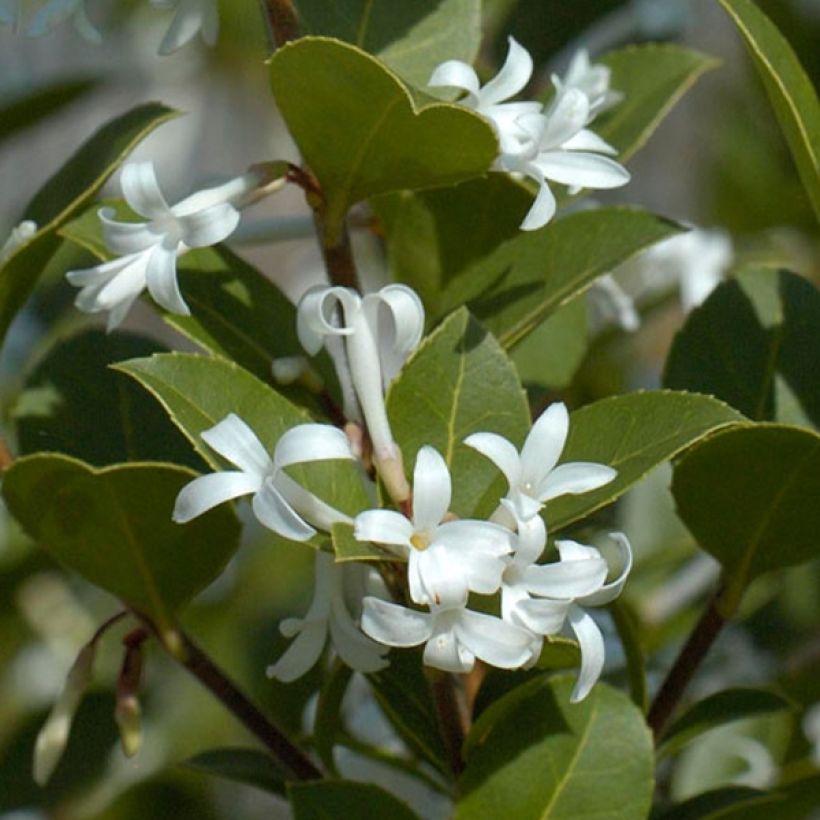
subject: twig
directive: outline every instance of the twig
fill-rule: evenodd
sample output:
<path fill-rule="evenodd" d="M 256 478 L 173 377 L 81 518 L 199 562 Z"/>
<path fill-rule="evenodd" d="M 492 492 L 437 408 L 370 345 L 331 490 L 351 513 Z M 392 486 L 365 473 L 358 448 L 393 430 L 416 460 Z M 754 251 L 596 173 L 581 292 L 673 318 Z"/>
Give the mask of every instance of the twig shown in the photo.
<path fill-rule="evenodd" d="M 300 36 L 298 15 L 291 0 L 262 0 L 263 13 L 267 21 L 270 38 L 274 47 L 279 47 L 292 40 L 296 39 Z"/>
<path fill-rule="evenodd" d="M 456 678 L 451 673 L 437 672 L 431 679 L 431 690 L 437 714 L 439 726 L 446 749 L 451 770 L 457 778 L 464 769 L 464 762 L 462 756 L 462 749 L 465 737 L 469 729 L 469 722 Z"/>

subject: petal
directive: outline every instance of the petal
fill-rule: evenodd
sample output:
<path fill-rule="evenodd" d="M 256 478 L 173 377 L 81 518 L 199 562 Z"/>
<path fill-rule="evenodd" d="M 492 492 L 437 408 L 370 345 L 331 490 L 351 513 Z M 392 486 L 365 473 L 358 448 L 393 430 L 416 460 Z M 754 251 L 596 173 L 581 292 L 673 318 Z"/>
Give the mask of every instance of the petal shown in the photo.
<path fill-rule="evenodd" d="M 297 307 L 297 334 L 302 347 L 311 355 L 315 355 L 321 349 L 325 335 L 349 335 L 352 331 L 346 320 L 353 311 L 358 309 L 360 302 L 358 295 L 350 289 L 341 287 L 315 286 L 304 293 Z M 344 311 L 342 316 L 336 315 L 339 310 Z"/>
<path fill-rule="evenodd" d="M 133 297 L 123 300 L 115 306 L 111 308 L 106 324 L 106 331 L 109 333 L 118 327 L 124 319 L 131 308 L 134 302 L 139 294 L 135 294 Z"/>
<path fill-rule="evenodd" d="M 475 433 L 464 439 L 464 444 L 476 450 L 488 458 L 500 469 L 507 479 L 510 487 L 518 486 L 521 471 L 519 455 L 515 447 L 506 439 L 499 435 L 492 433 Z"/>
<path fill-rule="evenodd" d="M 477 657 L 489 664 L 501 668 L 510 669 L 520 667 L 529 659 L 532 638 L 526 630 L 507 623 L 497 617 L 465 609 L 460 612 L 456 633 L 459 640 Z"/>
<path fill-rule="evenodd" d="M 201 437 L 212 449 L 245 472 L 257 476 L 261 484 L 262 478 L 272 471 L 272 462 L 265 449 L 252 429 L 237 414 L 231 413 L 214 426 L 202 432 Z"/>
<path fill-rule="evenodd" d="M 315 664 L 321 655 L 325 645 L 327 636 L 327 621 L 309 621 L 301 623 L 301 628 L 298 635 L 278 661 L 266 670 L 268 677 L 275 678 L 286 683 L 294 681 L 309 671 Z"/>
<path fill-rule="evenodd" d="M 518 521 L 518 535 L 515 553 L 515 562 L 524 565 L 533 564 L 542 554 L 547 540 L 546 526 L 544 520 L 536 514 L 528 519 Z"/>
<path fill-rule="evenodd" d="M 451 481 L 448 467 L 441 455 L 432 446 L 424 445 L 419 449 L 416 459 L 413 481 L 413 523 L 416 531 L 432 535 L 448 511 L 451 500 Z"/>
<path fill-rule="evenodd" d="M 164 308 L 174 314 L 188 316 L 190 311 L 179 290 L 177 279 L 176 262 L 177 254 L 176 247 L 169 247 L 163 244 L 154 246 L 148 253 L 148 260 L 146 268 L 146 283 L 149 291 L 156 302 Z"/>
<path fill-rule="evenodd" d="M 235 230 L 240 220 L 240 213 L 231 203 L 223 202 L 187 215 L 181 215 L 177 217 L 178 222 L 182 231 L 182 241 L 189 247 L 205 247 L 214 245 L 228 238 Z M 177 205 L 171 211 L 177 213 Z"/>
<path fill-rule="evenodd" d="M 455 620 L 453 611 L 446 611 L 434 617 L 434 630 L 432 635 L 425 646 L 423 657 L 424 664 L 431 667 L 456 674 L 466 673 L 472 670 L 475 660 L 474 654 L 466 650 L 460 644 L 454 628 Z"/>
<path fill-rule="evenodd" d="M 501 503 L 511 514 L 513 519 L 517 522 L 528 522 L 540 513 L 543 505 L 540 501 L 527 494 L 516 489 L 510 492 L 507 498 L 501 499 Z"/>
<path fill-rule="evenodd" d="M 423 551 L 414 550 L 409 557 L 409 561 L 413 566 L 413 570 L 417 575 L 421 589 L 415 589 L 416 595 L 413 599 L 418 604 L 441 607 L 463 606 L 467 603 L 468 590 L 467 579 L 463 558 L 460 562 L 449 550 L 433 545 Z"/>
<path fill-rule="evenodd" d="M 361 622 L 363 631 L 372 638 L 380 643 L 390 646 L 405 647 L 415 646 L 427 640 L 432 635 L 432 619 L 429 614 L 416 611 L 369 596 L 364 598 Z"/>
<path fill-rule="evenodd" d="M 467 92 L 468 97 L 463 102 L 474 108 L 477 104 L 479 91 L 479 79 L 474 69 L 468 64 L 458 60 L 449 60 L 436 67 L 427 85 L 431 87 L 448 87 L 457 88 Z"/>
<path fill-rule="evenodd" d="M 496 75 L 485 85 L 479 90 L 479 109 L 484 106 L 498 103 L 515 95 L 521 91 L 530 79 L 533 69 L 533 62 L 529 52 L 520 45 L 512 36 L 507 39 L 509 44 L 508 54 L 502 67 Z"/>
<path fill-rule="evenodd" d="M 342 600 L 335 600 L 330 619 L 330 630 L 332 645 L 346 665 L 355 670 L 362 673 L 371 673 L 386 667 L 389 663 L 384 657 L 388 650 L 385 646 L 379 644 L 362 634 L 355 625 Z"/>
<path fill-rule="evenodd" d="M 106 207 L 98 210 L 98 217 L 102 223 L 104 241 L 109 250 L 120 255 L 126 255 L 142 251 L 158 243 L 161 239 L 150 227 L 148 223 L 132 223 L 117 221 L 114 217 L 116 213 L 114 209 Z"/>
<path fill-rule="evenodd" d="M 598 189 L 607 189 L 621 187 L 630 181 L 630 175 L 628 171 L 612 159 L 597 154 L 575 151 L 554 150 L 556 151 L 541 152 L 533 162 L 546 178 L 567 185 Z"/>
<path fill-rule="evenodd" d="M 515 536 L 508 528 L 491 522 L 467 519 L 446 522 L 438 527 L 433 538 L 434 543 L 444 547 L 465 561 L 473 555 L 480 553 L 498 557 L 512 553 L 515 543 Z"/>
<path fill-rule="evenodd" d="M 611 467 L 599 464 L 584 462 L 571 462 L 560 465 L 550 472 L 540 484 L 537 491 L 538 498 L 545 502 L 551 499 L 567 494 L 581 494 L 601 487 L 613 481 L 617 475 L 617 471 Z"/>
<path fill-rule="evenodd" d="M 578 606 L 573 603 L 568 610 L 568 620 L 575 634 L 581 649 L 581 665 L 576 683 L 570 698 L 571 703 L 581 702 L 588 694 L 600 676 L 603 669 L 605 657 L 605 647 L 603 638 L 599 629 L 592 618 Z"/>
<path fill-rule="evenodd" d="M 601 555 L 597 548 L 581 544 L 571 540 L 566 539 L 562 540 L 556 540 L 555 545 L 559 552 L 562 561 L 573 561 L 596 560 L 601 558 Z"/>
<path fill-rule="evenodd" d="M 529 599 L 520 601 L 512 610 L 511 620 L 529 630 L 535 634 L 543 636 L 556 634 L 560 631 L 566 619 L 569 608 L 572 602 L 568 600 Z"/>
<path fill-rule="evenodd" d="M 130 207 L 139 214 L 150 219 L 166 216 L 170 215 L 170 209 L 159 187 L 152 161 L 126 163 L 123 167 L 120 176 L 120 184 L 123 196 Z"/>
<path fill-rule="evenodd" d="M 553 403 L 537 419 L 528 435 L 521 452 L 521 483 L 530 483 L 534 494 L 542 481 L 554 467 L 564 447 L 568 433 L 569 417 L 566 407 L 563 403 Z"/>
<path fill-rule="evenodd" d="M 279 472 L 272 478 L 275 487 L 281 494 L 286 502 L 298 515 L 315 528 L 330 532 L 334 523 L 343 523 L 349 525 L 353 525 L 353 519 L 346 514 L 334 508 L 328 504 L 283 472 Z"/>
<path fill-rule="evenodd" d="M 536 230 L 546 225 L 555 215 L 557 208 L 557 203 L 554 195 L 546 182 L 539 174 L 536 180 L 539 186 L 539 192 L 521 224 L 519 229 L 527 231 Z"/>
<path fill-rule="evenodd" d="M 260 482 L 257 477 L 246 473 L 227 471 L 200 476 L 182 488 L 177 497 L 171 518 L 177 523 L 186 523 L 223 502 L 245 495 L 257 492 Z"/>
<path fill-rule="evenodd" d="M 462 559 L 464 565 L 463 569 L 469 590 L 484 595 L 493 595 L 500 589 L 502 576 L 505 568 L 505 562 L 501 557 L 478 553 L 467 556 Z"/>
<path fill-rule="evenodd" d="M 146 283 L 146 274 L 150 251 L 124 257 L 114 262 L 98 266 L 97 270 L 101 273 L 113 270 L 113 274 L 108 280 L 96 293 L 94 299 L 97 310 L 110 310 L 125 301 L 131 301 L 143 291 Z M 77 307 L 80 307 L 78 295 Z"/>
<path fill-rule="evenodd" d="M 578 599 L 579 604 L 592 606 L 599 606 L 610 602 L 616 598 L 621 592 L 631 571 L 633 563 L 633 556 L 631 544 L 625 534 L 618 532 L 613 532 L 608 534 L 616 543 L 620 549 L 622 569 L 618 576 L 612 581 L 604 585 L 596 592 Z"/>
<path fill-rule="evenodd" d="M 101 45 L 103 37 L 92 23 L 88 15 L 83 2 L 80 3 L 73 15 L 73 24 L 77 32 L 88 42 L 95 45 Z"/>
<path fill-rule="evenodd" d="M 583 92 L 577 89 L 569 88 L 560 90 L 546 114 L 547 122 L 542 134 L 540 145 L 543 151 L 549 151 L 558 148 L 578 133 L 586 125 L 589 115 L 589 100 Z"/>
<path fill-rule="evenodd" d="M 354 535 L 357 540 L 404 547 L 400 554 L 406 555 L 410 548 L 410 539 L 414 533 L 414 528 L 411 522 L 404 516 L 396 511 L 379 509 L 362 512 L 356 516 L 354 527 Z"/>
<path fill-rule="evenodd" d="M 557 599 L 574 599 L 591 593 L 600 589 L 606 578 L 607 572 L 606 562 L 601 558 L 584 560 L 564 560 L 552 564 L 530 566 L 525 570 L 524 575 L 528 591 L 532 594 Z"/>
<path fill-rule="evenodd" d="M 287 430 L 280 438 L 275 446 L 273 462 L 275 471 L 290 465 L 315 461 L 341 459 L 354 459 L 348 439 L 341 429 L 323 424 L 302 424 Z"/>
<path fill-rule="evenodd" d="M 162 56 L 167 56 L 183 46 L 193 39 L 203 26 L 202 0 L 181 0 L 171 24 L 157 52 Z"/>
<path fill-rule="evenodd" d="M 263 525 L 284 537 L 296 541 L 305 541 L 316 534 L 316 530 L 307 524 L 290 506 L 270 480 L 266 480 L 259 491 L 253 496 L 252 505 L 255 516 Z"/>
<path fill-rule="evenodd" d="M 617 155 L 617 150 L 596 134 L 588 129 L 583 129 L 561 145 L 561 149 L 569 151 L 586 151 L 611 155 Z"/>

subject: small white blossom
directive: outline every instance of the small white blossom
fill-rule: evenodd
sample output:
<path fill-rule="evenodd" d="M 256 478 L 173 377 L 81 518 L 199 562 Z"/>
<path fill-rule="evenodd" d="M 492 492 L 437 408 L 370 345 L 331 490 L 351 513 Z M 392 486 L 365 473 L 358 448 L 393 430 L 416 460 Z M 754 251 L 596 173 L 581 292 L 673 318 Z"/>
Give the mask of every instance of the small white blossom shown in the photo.
<path fill-rule="evenodd" d="M 538 513 L 547 501 L 565 494 L 580 494 L 596 489 L 612 481 L 618 473 L 611 467 L 590 462 L 571 462 L 556 466 L 565 445 L 569 428 L 569 416 L 564 403 L 556 403 L 549 406 L 535 422 L 519 454 L 514 445 L 502 436 L 492 433 L 476 433 L 467 437 L 464 443 L 486 456 L 503 472 L 509 483 L 508 493 L 501 503 L 514 518 L 504 517 L 505 522 L 527 521 Z"/>
<path fill-rule="evenodd" d="M 154 7 L 164 9 L 176 8 L 174 18 L 159 48 L 159 54 L 165 56 L 170 54 L 187 44 L 199 33 L 203 41 L 210 46 L 215 45 L 219 31 L 219 16 L 217 0 L 150 0 Z"/>
<path fill-rule="evenodd" d="M 386 654 L 388 649 L 365 636 L 358 628 L 349 607 L 351 602 L 360 607 L 365 588 L 366 567 L 355 564 L 337 564 L 332 555 L 320 551 L 316 553 L 314 599 L 304 618 L 288 618 L 279 625 L 282 634 L 295 640 L 277 662 L 268 668 L 267 675 L 287 683 L 296 680 L 312 668 L 320 657 L 329 636 L 333 647 L 344 662 L 354 670 L 365 673 L 375 672 L 387 666 Z"/>
<path fill-rule="evenodd" d="M 12 256 L 20 247 L 24 245 L 36 234 L 38 227 L 34 221 L 30 220 L 24 220 L 13 228 L 4 244 L 0 248 L 0 263 L 4 262 Z"/>
<path fill-rule="evenodd" d="M 416 603 L 431 606 L 460 606 L 466 604 L 469 589 L 480 594 L 493 594 L 498 590 L 504 568 L 503 556 L 512 550 L 513 538 L 509 530 L 499 525 L 484 521 L 464 520 L 444 521 L 451 499 L 451 479 L 445 461 L 433 447 L 423 446 L 418 453 L 414 472 L 412 520 L 393 510 L 372 510 L 361 513 L 355 519 L 354 532 L 356 539 L 389 545 L 408 560 L 408 584 L 411 597 Z"/>
<path fill-rule="evenodd" d="M 235 230 L 240 218 L 237 206 L 245 195 L 260 183 L 261 175 L 254 171 L 218 187 L 197 192 L 173 206 L 168 205 L 159 187 L 151 161 L 124 165 L 120 178 L 123 195 L 129 207 L 149 221 L 143 222 L 118 222 L 112 209 L 104 208 L 99 211 L 106 246 L 121 258 L 89 268 L 67 272 L 66 277 L 70 283 L 81 288 L 75 302 L 77 308 L 86 312 L 110 311 L 108 325 L 109 331 L 120 323 L 137 297 L 147 287 L 153 298 L 163 307 L 173 313 L 189 315 L 190 311 L 179 290 L 176 267 L 177 256 L 191 248 L 211 246 L 226 239 Z"/>
<path fill-rule="evenodd" d="M 353 458 L 347 439 L 342 431 L 329 425 L 305 424 L 290 429 L 279 438 L 272 459 L 253 431 L 236 414 L 229 414 L 225 419 L 200 435 L 213 450 L 238 467 L 240 471 L 225 471 L 200 476 L 185 486 L 178 495 L 173 513 L 173 521 L 185 523 L 225 501 L 252 494 L 252 508 L 257 519 L 265 526 L 286 538 L 301 542 L 310 538 L 317 532 L 311 524 L 328 531 L 334 522 L 353 523 L 349 517 L 334 509 L 306 490 L 283 471 L 289 465 L 315 461 Z"/>
<path fill-rule="evenodd" d="M 89 42 L 99 45 L 102 41 L 102 37 L 89 18 L 85 5 L 86 0 L 48 0 L 38 11 L 26 32 L 28 36 L 35 37 L 43 36 L 70 17 L 78 33 Z"/>
<path fill-rule="evenodd" d="M 625 331 L 634 332 L 640 328 L 641 320 L 633 298 L 625 291 L 611 274 L 604 274 L 594 281 L 588 292 L 589 303 L 592 309 L 594 323 L 600 328 L 612 322 Z"/>
<path fill-rule="evenodd" d="M 553 74 L 552 80 L 557 92 L 570 88 L 574 88 L 584 93 L 590 101 L 590 121 L 597 115 L 619 103 L 624 98 L 623 94 L 610 88 L 611 76 L 611 68 L 602 64 L 591 64 L 588 53 L 585 49 L 580 49 L 573 57 L 563 77 Z"/>
<path fill-rule="evenodd" d="M 311 356 L 337 337 L 344 337 L 349 373 L 340 373 L 340 381 L 344 383 L 349 378 L 361 408 L 373 446 L 374 460 L 391 497 L 398 501 L 404 500 L 409 492 L 402 465 L 400 452 L 393 439 L 384 403 L 384 391 L 410 353 L 419 343 L 424 327 L 424 311 L 420 299 L 412 289 L 403 285 L 387 285 L 376 293 L 361 296 L 350 288 L 321 286 L 309 289 L 299 302 L 297 313 L 297 334 L 302 345 Z M 338 366 L 339 359 L 337 355 L 334 359 Z"/>
<path fill-rule="evenodd" d="M 428 666 L 452 673 L 466 673 L 471 671 L 477 658 L 493 666 L 506 669 L 518 668 L 530 660 L 532 637 L 529 632 L 491 615 L 472 611 L 464 607 L 433 607 L 429 613 L 414 610 L 372 597 L 365 597 L 363 604 L 362 630 L 375 640 L 385 645 L 397 647 L 410 647 L 425 643 L 423 661 Z"/>

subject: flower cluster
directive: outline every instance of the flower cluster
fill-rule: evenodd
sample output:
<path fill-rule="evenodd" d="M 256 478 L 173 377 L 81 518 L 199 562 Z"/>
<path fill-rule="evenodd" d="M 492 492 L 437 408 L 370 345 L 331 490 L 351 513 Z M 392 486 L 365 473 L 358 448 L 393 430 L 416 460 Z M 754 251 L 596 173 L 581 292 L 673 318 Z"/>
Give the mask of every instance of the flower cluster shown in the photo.
<path fill-rule="evenodd" d="M 597 115 L 618 102 L 621 96 L 609 88 L 610 70 L 602 65 L 591 65 L 586 51 L 579 52 L 573 60 L 564 78 L 553 76 L 555 95 L 546 107 L 537 102 L 507 102 L 526 86 L 532 76 L 533 64 L 530 54 L 511 37 L 506 61 L 497 75 L 482 87 L 474 68 L 458 60 L 447 61 L 436 68 L 428 84 L 432 87 L 454 88 L 465 92 L 460 102 L 488 119 L 495 131 L 499 142 L 499 152 L 494 168 L 533 179 L 538 186 L 536 199 L 521 225 L 523 230 L 534 230 L 547 224 L 556 213 L 557 202 L 547 180 L 566 185 L 573 194 L 582 188 L 605 189 L 620 187 L 630 180 L 628 172 L 612 158 L 617 151 L 587 127 Z"/>

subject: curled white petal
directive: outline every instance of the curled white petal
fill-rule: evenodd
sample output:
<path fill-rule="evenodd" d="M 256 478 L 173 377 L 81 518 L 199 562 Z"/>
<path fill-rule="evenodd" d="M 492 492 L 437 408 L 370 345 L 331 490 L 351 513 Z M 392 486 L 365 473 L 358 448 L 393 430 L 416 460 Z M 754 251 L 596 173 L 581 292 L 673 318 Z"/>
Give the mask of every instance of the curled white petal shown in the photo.
<path fill-rule="evenodd" d="M 575 703 L 582 701 L 589 693 L 602 672 L 605 658 L 605 648 L 603 636 L 591 616 L 578 606 L 574 604 L 569 607 L 567 619 L 578 641 L 581 651 L 581 665 L 576 683 L 570 698 L 570 702 Z"/>
<path fill-rule="evenodd" d="M 451 500 L 451 481 L 448 467 L 441 455 L 432 446 L 426 445 L 419 449 L 415 462 L 413 485 L 413 518 L 416 529 L 425 532 L 431 532 L 439 525 L 449 508 Z"/>
<path fill-rule="evenodd" d="M 190 310 L 180 292 L 177 279 L 176 261 L 177 253 L 176 246 L 170 247 L 161 243 L 154 246 L 148 251 L 148 258 L 146 268 L 146 284 L 151 295 L 156 302 L 169 311 L 178 315 L 190 315 Z"/>
<path fill-rule="evenodd" d="M 447 87 L 456 88 L 466 92 L 468 96 L 467 101 L 473 106 L 477 105 L 480 84 L 478 76 L 473 68 L 468 64 L 458 60 L 449 60 L 437 66 L 427 84 L 432 87 Z"/>
<path fill-rule="evenodd" d="M 202 432 L 201 437 L 212 449 L 244 471 L 261 477 L 272 471 L 272 462 L 266 450 L 252 429 L 237 414 L 231 413 L 214 426 Z"/>
<path fill-rule="evenodd" d="M 621 568 L 619 574 L 610 582 L 604 585 L 597 591 L 579 598 L 577 603 L 587 606 L 600 606 L 610 602 L 620 595 L 631 572 L 633 561 L 633 554 L 630 541 L 624 533 L 614 532 L 608 534 L 619 547 Z"/>
<path fill-rule="evenodd" d="M 512 37 L 508 37 L 508 53 L 504 63 L 498 73 L 482 87 L 479 97 L 482 105 L 492 105 L 500 102 L 519 93 L 530 79 L 533 69 L 533 62 L 530 54 Z"/>
<path fill-rule="evenodd" d="M 369 510 L 361 513 L 355 518 L 354 535 L 358 541 L 371 541 L 377 543 L 403 547 L 402 554 L 406 555 L 410 547 L 410 539 L 414 533 L 413 524 L 404 516 L 396 511 L 388 510 Z"/>
<path fill-rule="evenodd" d="M 303 520 L 274 485 L 270 478 L 263 483 L 261 489 L 253 496 L 252 505 L 255 516 L 263 525 L 284 537 L 296 541 L 306 541 L 316 534 L 316 530 Z"/>
<path fill-rule="evenodd" d="M 519 483 L 521 474 L 520 460 L 518 452 L 514 446 L 506 439 L 499 435 L 492 433 L 473 433 L 464 440 L 465 444 L 481 453 L 491 460 L 501 471 L 505 476 L 510 486 L 514 487 Z"/>
<path fill-rule="evenodd" d="M 364 598 L 361 623 L 364 632 L 379 643 L 396 647 L 409 647 L 418 645 L 428 640 L 432 633 L 432 619 L 431 615 L 413 610 L 369 596 Z"/>
<path fill-rule="evenodd" d="M 186 485 L 178 494 L 172 516 L 173 520 L 178 523 L 185 523 L 226 501 L 257 492 L 261 486 L 261 478 L 245 473 L 228 471 L 203 475 Z"/>
<path fill-rule="evenodd" d="M 294 464 L 322 460 L 353 459 L 349 442 L 343 431 L 338 428 L 322 424 L 303 424 L 290 429 L 281 436 L 275 448 L 273 461 L 275 470 Z"/>
<path fill-rule="evenodd" d="M 582 494 L 602 487 L 614 480 L 618 472 L 610 466 L 587 462 L 570 462 L 556 466 L 540 483 L 537 490 L 538 498 L 542 501 L 547 501 L 565 494 Z"/>

